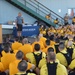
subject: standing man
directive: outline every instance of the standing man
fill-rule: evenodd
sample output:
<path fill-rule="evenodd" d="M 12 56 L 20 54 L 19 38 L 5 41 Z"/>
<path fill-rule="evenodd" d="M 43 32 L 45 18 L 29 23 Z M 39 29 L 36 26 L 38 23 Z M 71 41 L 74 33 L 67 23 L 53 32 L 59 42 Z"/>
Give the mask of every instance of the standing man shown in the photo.
<path fill-rule="evenodd" d="M 64 24 L 66 25 L 70 24 L 67 22 L 69 21 L 69 17 L 67 13 L 66 14 L 64 18 Z"/>
<path fill-rule="evenodd" d="M 16 18 L 16 22 L 17 34 L 18 37 L 21 37 L 22 27 L 23 23 L 24 25 L 24 20 L 22 16 L 21 12 L 19 12 L 17 17 Z"/>

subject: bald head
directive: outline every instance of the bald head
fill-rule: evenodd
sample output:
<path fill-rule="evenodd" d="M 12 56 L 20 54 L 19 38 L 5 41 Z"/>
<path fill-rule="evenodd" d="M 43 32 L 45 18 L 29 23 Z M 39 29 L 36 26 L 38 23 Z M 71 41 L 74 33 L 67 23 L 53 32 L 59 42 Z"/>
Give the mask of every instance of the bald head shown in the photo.
<path fill-rule="evenodd" d="M 22 72 L 25 72 L 26 71 L 28 66 L 26 61 L 24 60 L 23 60 L 19 62 L 18 66 L 18 70 Z"/>
<path fill-rule="evenodd" d="M 28 43 L 28 39 L 26 38 L 24 38 L 22 42 L 23 44 L 27 44 Z"/>

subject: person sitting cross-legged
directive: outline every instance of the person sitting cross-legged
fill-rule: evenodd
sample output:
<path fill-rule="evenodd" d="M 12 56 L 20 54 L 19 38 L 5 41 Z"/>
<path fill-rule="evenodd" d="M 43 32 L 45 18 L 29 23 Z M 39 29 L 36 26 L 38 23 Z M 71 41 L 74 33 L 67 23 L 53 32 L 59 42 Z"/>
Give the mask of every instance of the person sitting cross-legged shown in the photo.
<path fill-rule="evenodd" d="M 43 65 L 40 71 L 40 75 L 68 75 L 67 72 L 66 68 L 64 68 L 66 67 L 61 64 L 57 62 L 55 62 L 56 60 L 56 54 L 53 52 L 51 52 L 47 54 L 47 60 L 48 58 L 47 64 Z"/>
<path fill-rule="evenodd" d="M 10 75 L 14 75 L 14 74 L 18 73 L 18 71 L 17 67 L 19 62 L 23 60 L 24 56 L 23 52 L 19 50 L 16 54 L 16 60 L 10 63 L 9 68 L 9 73 Z M 27 62 L 28 65 L 27 70 L 34 69 L 36 67 L 32 64 Z"/>
<path fill-rule="evenodd" d="M 39 75 L 39 72 L 37 72 L 39 63 L 41 59 L 46 57 L 46 54 L 40 50 L 40 45 L 39 44 L 35 44 L 34 47 L 35 51 L 30 53 L 26 54 L 26 56 L 29 62 L 30 62 L 36 66 L 36 70 L 35 68 L 36 71 L 35 72 Z"/>

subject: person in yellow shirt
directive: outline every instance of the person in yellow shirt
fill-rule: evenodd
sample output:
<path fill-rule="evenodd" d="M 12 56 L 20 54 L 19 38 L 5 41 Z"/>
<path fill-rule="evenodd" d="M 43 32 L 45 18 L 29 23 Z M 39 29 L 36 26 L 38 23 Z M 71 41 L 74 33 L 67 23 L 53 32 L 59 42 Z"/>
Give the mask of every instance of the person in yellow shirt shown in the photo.
<path fill-rule="evenodd" d="M 44 37 L 46 34 L 46 26 L 45 25 L 41 25 L 40 29 L 39 27 L 40 34 L 43 34 Z"/>
<path fill-rule="evenodd" d="M 0 62 L 0 75 L 6 75 L 6 73 L 5 73 L 3 64 Z"/>
<path fill-rule="evenodd" d="M 74 26 L 75 22 L 75 15 L 72 19 L 72 23 Z"/>
<path fill-rule="evenodd" d="M 44 49 L 44 46 L 42 41 L 40 41 L 38 37 L 36 37 L 35 42 L 32 43 L 33 50 L 34 50 L 34 46 L 35 44 L 39 44 L 40 46 L 40 50 Z"/>
<path fill-rule="evenodd" d="M 60 42 L 59 46 L 59 50 L 60 52 L 56 54 L 56 58 L 58 59 L 60 63 L 66 67 L 68 67 L 68 66 L 71 62 L 72 60 L 70 55 L 65 49 L 65 44 L 62 42 Z"/>
<path fill-rule="evenodd" d="M 42 41 L 45 48 L 45 41 L 47 40 L 44 36 L 43 38 L 43 34 L 39 34 L 39 36 L 38 36 L 40 41 Z"/>
<path fill-rule="evenodd" d="M 73 41 L 71 41 L 69 40 L 67 44 L 67 51 L 70 55 L 73 60 L 75 57 L 75 48 L 73 48 Z"/>
<path fill-rule="evenodd" d="M 66 68 L 61 64 L 57 62 L 55 62 L 56 58 L 56 54 L 54 52 L 50 52 L 48 55 L 47 60 L 48 58 L 48 60 L 47 64 L 43 65 L 40 71 L 40 75 L 68 75 Z"/>
<path fill-rule="evenodd" d="M 9 69 L 9 64 L 15 60 L 16 60 L 15 54 L 14 53 L 10 53 L 10 46 L 9 45 L 5 45 L 4 48 L 4 50 L 5 54 L 1 57 L 1 61 L 4 67 L 4 71 L 5 70 Z"/>
<path fill-rule="evenodd" d="M 15 53 L 19 50 L 14 50 L 14 52 L 11 48 L 11 44 L 9 43 L 5 43 L 4 47 L 4 50 L 2 50 L 1 55 L 3 56 L 8 53 L 5 51 L 8 51 L 8 48 L 9 46 L 9 52 L 11 54 L 17 54 Z M 8 47 L 5 47 L 7 44 L 8 46 Z"/>
<path fill-rule="evenodd" d="M 47 15 L 44 17 L 49 20 L 51 20 L 51 13 Z"/>
<path fill-rule="evenodd" d="M 66 44 L 69 42 L 67 41 L 72 41 L 73 43 L 73 35 L 71 34 L 67 34 L 67 38 L 69 39 L 66 40 Z"/>
<path fill-rule="evenodd" d="M 47 63 L 47 58 L 44 58 L 40 60 L 38 68 L 39 66 L 40 70 L 42 66 Z M 47 51 L 47 57 L 50 52 L 54 52 L 54 49 L 51 47 L 49 47 Z M 59 60 L 57 58 L 55 62 L 59 62 Z"/>
<path fill-rule="evenodd" d="M 3 48 L 5 50 L 2 50 L 1 55 L 3 56 L 9 52 L 9 54 L 11 50 L 10 43 L 4 43 Z"/>
<path fill-rule="evenodd" d="M 17 67 L 19 72 L 14 75 L 34 75 L 36 74 L 30 73 L 25 72 L 27 71 L 27 69 L 28 65 L 26 61 L 24 60 L 23 60 L 18 63 L 18 67 Z"/>
<path fill-rule="evenodd" d="M 73 60 L 72 61 L 69 66 L 68 68 L 70 69 L 69 75 L 75 75 L 75 59 Z"/>
<path fill-rule="evenodd" d="M 4 67 L 1 61 L 0 64 L 0 72 L 3 72 L 4 71 Z"/>
<path fill-rule="evenodd" d="M 54 19 L 54 24 L 58 24 L 59 22 L 57 17 L 55 21 Z"/>
<path fill-rule="evenodd" d="M 16 54 L 16 60 L 10 63 L 9 68 L 9 74 L 12 75 L 13 75 L 19 72 L 17 68 L 18 64 L 24 57 L 24 55 L 22 51 L 18 51 Z M 29 63 L 27 63 L 28 65 L 27 70 L 34 69 L 35 67 L 35 66 Z"/>
<path fill-rule="evenodd" d="M 54 48 L 54 52 L 56 52 L 55 49 L 54 45 L 52 45 L 50 44 L 50 40 L 47 40 L 45 41 L 46 45 L 44 49 L 41 51 L 47 53 L 48 48 L 50 47 Z"/>
<path fill-rule="evenodd" d="M 26 55 L 28 53 L 33 52 L 33 50 L 32 45 L 28 43 L 28 39 L 26 38 L 24 38 L 23 41 L 24 41 L 24 45 L 19 48 L 19 50 L 21 50 L 24 54 L 24 59 L 27 60 Z"/>
<path fill-rule="evenodd" d="M 29 61 L 30 62 L 35 65 L 36 65 L 37 68 L 38 66 L 38 65 L 41 59 L 46 57 L 46 54 L 44 52 L 40 51 L 40 45 L 39 44 L 35 44 L 34 47 L 35 51 L 33 53 L 31 52 L 32 53 L 27 53 L 26 56 Z M 38 57 L 39 57 L 39 58 L 38 59 Z"/>
<path fill-rule="evenodd" d="M 11 46 L 12 50 L 18 50 L 22 45 L 22 43 L 20 43 L 18 37 L 16 37 L 16 39 L 14 43 L 13 42 Z"/>
<path fill-rule="evenodd" d="M 40 45 L 39 44 L 35 44 L 34 49 L 36 50 L 32 53 L 30 53 L 26 54 L 26 56 L 29 62 L 30 62 L 36 66 L 35 72 L 38 74 L 39 74 L 38 70 L 39 72 L 38 66 L 41 59 L 46 57 L 46 54 L 40 50 Z"/>

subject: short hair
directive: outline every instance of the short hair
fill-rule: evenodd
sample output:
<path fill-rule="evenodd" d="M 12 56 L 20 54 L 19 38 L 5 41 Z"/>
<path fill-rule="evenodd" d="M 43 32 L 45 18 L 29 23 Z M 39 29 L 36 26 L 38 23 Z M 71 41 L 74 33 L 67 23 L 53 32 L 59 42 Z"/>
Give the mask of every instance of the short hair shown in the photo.
<path fill-rule="evenodd" d="M 55 40 L 56 43 L 60 43 L 60 41 L 58 38 L 56 39 Z"/>
<path fill-rule="evenodd" d="M 50 40 L 48 39 L 45 41 L 46 45 L 50 45 Z"/>
<path fill-rule="evenodd" d="M 21 14 L 21 12 L 17 13 L 20 14 Z"/>
<path fill-rule="evenodd" d="M 53 33 L 50 37 L 50 40 L 54 40 L 54 36 Z"/>
<path fill-rule="evenodd" d="M 40 45 L 39 44 L 35 44 L 34 47 L 35 50 L 38 51 L 40 50 Z"/>
<path fill-rule="evenodd" d="M 54 52 L 54 48 L 50 47 L 47 49 L 47 52 Z"/>
<path fill-rule="evenodd" d="M 66 48 L 65 47 L 65 46 L 64 42 L 60 42 L 59 44 L 59 48 L 62 49 Z"/>
<path fill-rule="evenodd" d="M 18 65 L 18 70 L 22 72 L 26 71 L 28 66 L 26 61 L 24 60 L 23 60 L 19 62 Z"/>
<path fill-rule="evenodd" d="M 49 52 L 51 53 L 47 53 L 49 54 L 47 55 L 49 59 L 49 60 L 53 60 L 53 62 L 56 58 L 56 54 L 53 52 Z"/>
<path fill-rule="evenodd" d="M 16 54 L 16 58 L 18 59 L 22 59 L 24 55 L 24 53 L 23 52 L 19 50 Z"/>

